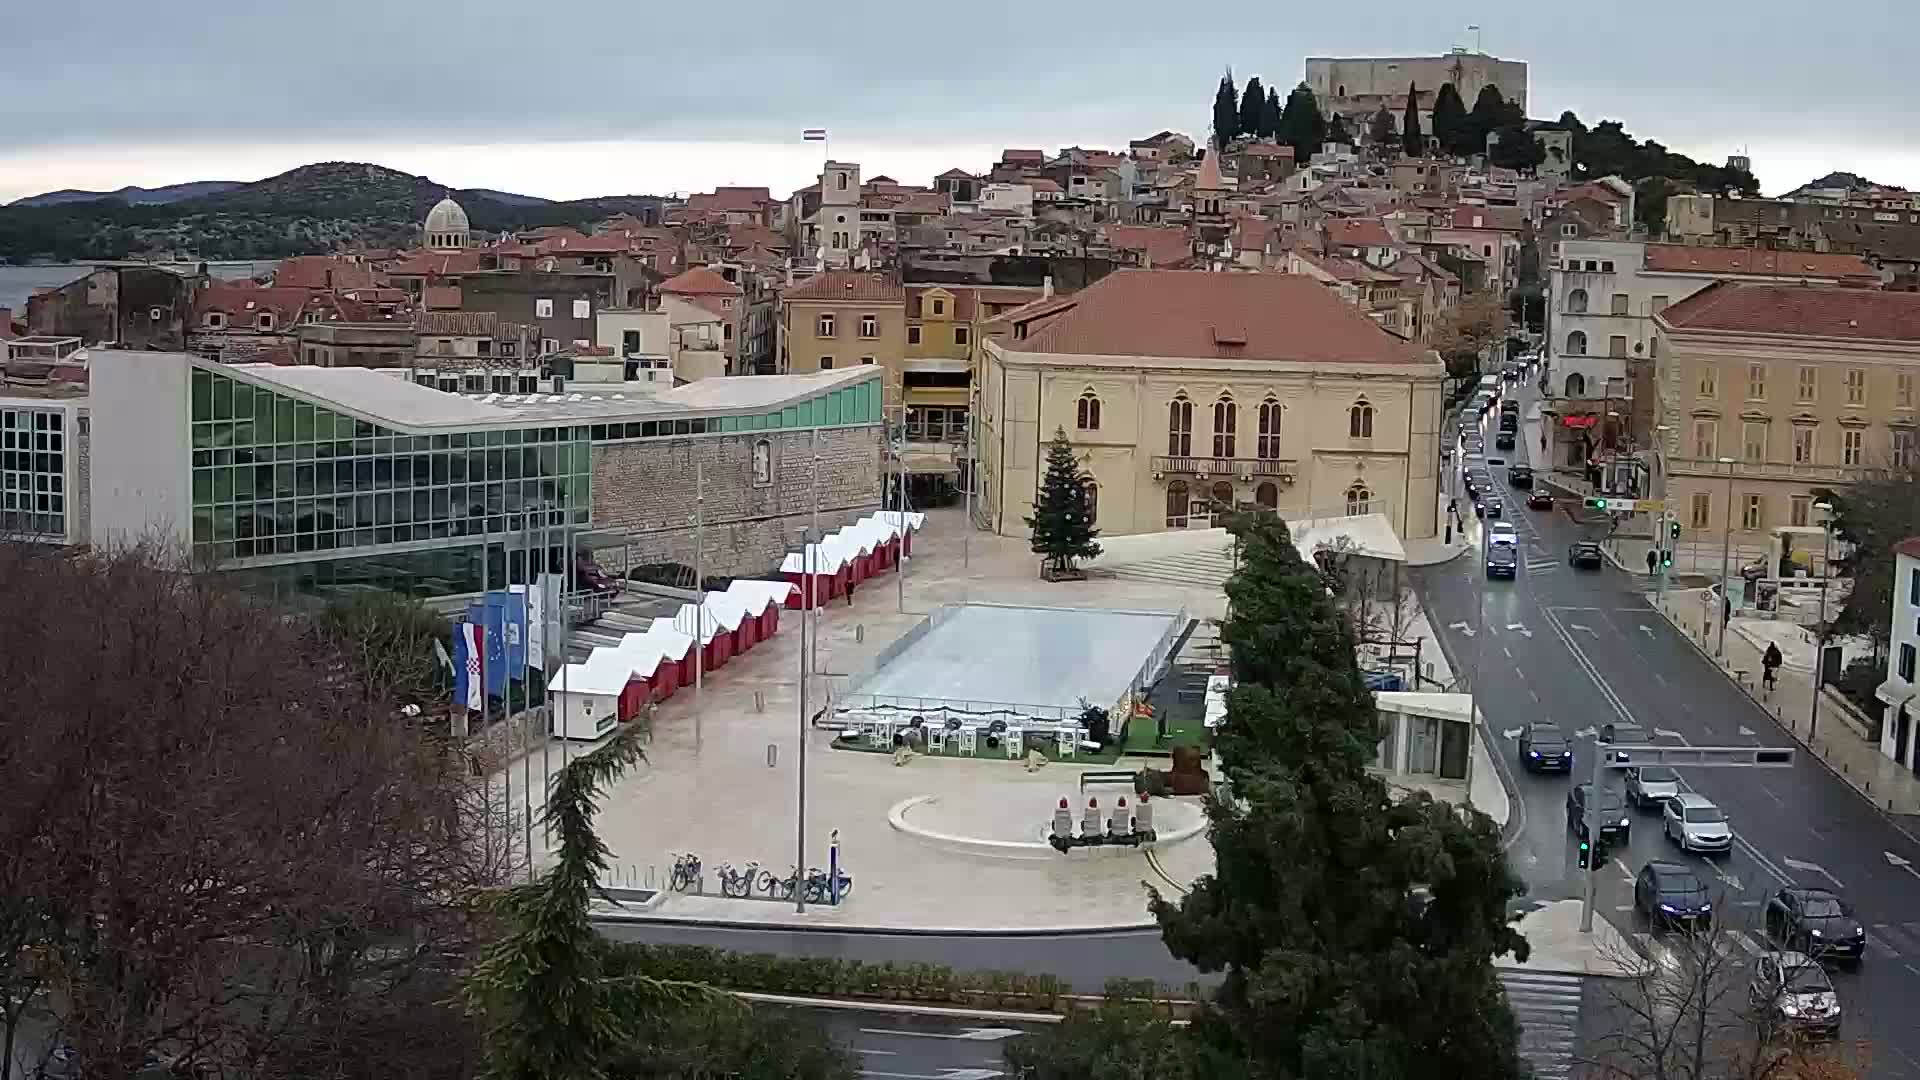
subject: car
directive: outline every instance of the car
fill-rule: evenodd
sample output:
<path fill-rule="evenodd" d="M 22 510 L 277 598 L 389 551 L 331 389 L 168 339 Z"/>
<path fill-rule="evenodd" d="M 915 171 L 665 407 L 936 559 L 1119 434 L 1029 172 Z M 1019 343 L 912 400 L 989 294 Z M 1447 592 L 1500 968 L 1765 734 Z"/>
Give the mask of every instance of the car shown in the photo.
<path fill-rule="evenodd" d="M 1513 464 L 1508 469 L 1508 482 L 1510 487 L 1521 489 L 1531 489 L 1533 482 L 1533 470 L 1529 465 Z"/>
<path fill-rule="evenodd" d="M 1522 769 L 1532 772 L 1545 772 L 1549 771 L 1570 772 L 1573 761 L 1571 745 L 1558 725 L 1550 722 L 1534 721 L 1524 726 L 1517 746 Z"/>
<path fill-rule="evenodd" d="M 1600 569 L 1604 564 L 1604 556 L 1600 543 L 1593 541 L 1577 541 L 1569 547 L 1568 561 L 1570 566 L 1577 568 Z"/>
<path fill-rule="evenodd" d="M 1483 492 L 1491 490 L 1493 486 L 1491 471 L 1486 466 L 1474 465 L 1467 470 L 1467 475 L 1472 487 L 1479 491 Z"/>
<path fill-rule="evenodd" d="M 1749 988 L 1749 1001 L 1755 1008 L 1763 1011 L 1775 1025 L 1807 1035 L 1837 1036 L 1841 1027 L 1842 1009 L 1836 990 L 1824 969 L 1813 959 L 1801 953 L 1774 949 L 1757 958 Z"/>
<path fill-rule="evenodd" d="M 1596 807 L 1602 843 L 1626 845 L 1630 839 L 1632 820 L 1627 816 L 1625 804 L 1619 793 L 1610 789 L 1602 789 Z M 1592 783 L 1582 783 L 1571 787 L 1566 798 L 1567 827 L 1579 838 L 1589 838 L 1585 817 L 1589 800 L 1594 799 Z"/>
<path fill-rule="evenodd" d="M 1489 527 L 1487 538 L 1489 545 L 1515 545 L 1518 541 L 1517 530 L 1511 522 L 1500 521 L 1493 524 Z"/>
<path fill-rule="evenodd" d="M 1625 788 L 1628 801 L 1641 810 L 1657 805 L 1680 794 L 1679 776 L 1671 766 L 1631 766 L 1625 770 Z"/>
<path fill-rule="evenodd" d="M 1680 793 L 1665 802 L 1662 812 L 1664 833 L 1668 839 L 1684 851 L 1707 853 L 1725 853 L 1731 850 L 1732 835 L 1726 814 L 1705 797 L 1694 793 Z"/>
<path fill-rule="evenodd" d="M 1500 404 L 1502 414 L 1518 414 L 1521 405 L 1517 399 L 1507 399 Z"/>
<path fill-rule="evenodd" d="M 1529 509 L 1542 510 L 1552 510 L 1554 506 L 1554 496 L 1549 489 L 1541 487 L 1532 489 L 1528 496 L 1527 503 Z"/>
<path fill-rule="evenodd" d="M 1501 544 L 1489 547 L 1485 557 L 1485 571 L 1488 579 L 1502 577 L 1511 579 L 1517 577 L 1518 560 L 1516 548 L 1512 545 Z"/>
<path fill-rule="evenodd" d="M 1495 436 L 1495 448 L 1500 449 L 1510 450 L 1516 447 L 1516 439 L 1514 431 L 1503 430 Z"/>
<path fill-rule="evenodd" d="M 1766 902 L 1764 924 L 1769 937 L 1788 948 L 1795 948 L 1818 959 L 1834 959 L 1857 965 L 1863 958 L 1866 941 L 1865 929 L 1848 903 L 1825 888 L 1787 887 L 1779 890 Z"/>
<path fill-rule="evenodd" d="M 1498 428 L 1502 431 L 1513 432 L 1518 430 L 1519 422 L 1519 413 L 1510 411 L 1500 413 Z"/>
<path fill-rule="evenodd" d="M 1710 927 L 1713 916 L 1713 908 L 1706 886 L 1694 872 L 1684 864 L 1662 860 L 1652 860 L 1643 866 L 1634 882 L 1634 907 L 1646 917 L 1651 928 L 1676 927 L 1692 930 Z"/>
<path fill-rule="evenodd" d="M 1489 519 L 1497 519 L 1503 515 L 1503 505 L 1500 499 L 1496 497 L 1489 497 L 1484 501 L 1485 516 Z"/>

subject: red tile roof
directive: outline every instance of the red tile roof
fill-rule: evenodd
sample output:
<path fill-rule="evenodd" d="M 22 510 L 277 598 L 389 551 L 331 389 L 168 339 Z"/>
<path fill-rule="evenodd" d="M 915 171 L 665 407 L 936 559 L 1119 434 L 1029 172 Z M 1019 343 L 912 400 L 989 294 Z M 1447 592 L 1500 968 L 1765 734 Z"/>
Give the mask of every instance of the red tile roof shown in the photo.
<path fill-rule="evenodd" d="M 1045 162 L 1045 153 L 1040 150 L 1012 149 L 1004 149 L 1000 161 L 1004 163 L 1032 163 L 1036 164 Z"/>
<path fill-rule="evenodd" d="M 1329 243 L 1338 246 L 1361 247 L 1391 247 L 1396 243 L 1382 221 L 1376 218 L 1342 218 L 1327 220 L 1326 227 Z"/>
<path fill-rule="evenodd" d="M 1439 365 L 1427 352 L 1392 335 L 1316 281 L 1303 276 L 1172 271 L 1119 270 L 1070 297 L 1071 306 L 1032 337 L 1006 343 L 1008 348 L 1031 353 L 1261 360 L 1321 363 Z"/>
<path fill-rule="evenodd" d="M 425 305 L 430 310 L 458 310 L 462 303 L 462 290 L 458 285 L 440 286 L 429 285 L 424 290 Z"/>
<path fill-rule="evenodd" d="M 1294 156 L 1294 150 L 1291 146 L 1261 143 L 1254 143 L 1242 148 L 1240 153 L 1247 156 L 1281 158 L 1292 160 Z"/>
<path fill-rule="evenodd" d="M 1184 228 L 1172 226 L 1107 225 L 1105 231 L 1108 242 L 1113 248 L 1143 252 L 1148 258 L 1151 269 L 1192 257 L 1192 242 Z"/>
<path fill-rule="evenodd" d="M 452 253 L 413 252 L 388 266 L 387 273 L 393 276 L 456 276 L 468 273 L 478 273 L 481 269 L 482 253 L 476 249 Z"/>
<path fill-rule="evenodd" d="M 1718 331 L 1852 341 L 1878 341 L 1920 344 L 1920 293 L 1782 283 L 1746 283 L 1724 279 L 1667 308 L 1657 317 L 1671 329 Z"/>
<path fill-rule="evenodd" d="M 895 302 L 904 300 L 905 292 L 902 285 L 885 273 L 853 271 L 828 271 L 816 275 L 804 283 L 785 292 L 784 299 L 791 301 Z"/>
<path fill-rule="evenodd" d="M 1062 193 L 1063 189 L 1057 182 L 1045 177 L 1038 177 L 1027 181 L 1027 185 L 1036 193 Z"/>
<path fill-rule="evenodd" d="M 337 257 L 336 256 L 295 256 L 281 260 L 274 271 L 273 280 L 275 285 L 320 289 L 344 289 L 370 287 L 381 283 L 381 279 L 366 264 Z"/>
<path fill-rule="evenodd" d="M 953 179 L 975 179 L 974 174 L 962 169 L 955 167 L 948 170 L 936 176 L 934 180 Z"/>
<path fill-rule="evenodd" d="M 1524 226 L 1525 212 L 1515 207 L 1495 207 L 1471 205 L 1457 205 L 1446 209 L 1451 215 L 1452 227 L 1458 229 L 1476 229 L 1500 231 L 1520 231 Z"/>
<path fill-rule="evenodd" d="M 1920 537 L 1911 537 L 1895 543 L 1892 547 L 1896 554 L 1903 555 L 1914 558 L 1920 558 Z"/>
<path fill-rule="evenodd" d="M 726 280 L 718 273 L 701 265 L 688 270 L 660 284 L 657 289 L 662 293 L 685 296 L 740 296 L 744 292 L 739 286 Z"/>
<path fill-rule="evenodd" d="M 768 187 L 726 187 L 722 186 L 711 193 L 697 193 L 689 195 L 686 206 L 689 210 L 708 211 L 761 212 L 773 200 Z"/>
<path fill-rule="evenodd" d="M 1735 275 L 1742 274 L 1828 278 L 1866 282 L 1878 281 L 1878 276 L 1859 255 L 1844 254 L 1662 244 L 1647 244 L 1644 269 L 1654 271 Z"/>

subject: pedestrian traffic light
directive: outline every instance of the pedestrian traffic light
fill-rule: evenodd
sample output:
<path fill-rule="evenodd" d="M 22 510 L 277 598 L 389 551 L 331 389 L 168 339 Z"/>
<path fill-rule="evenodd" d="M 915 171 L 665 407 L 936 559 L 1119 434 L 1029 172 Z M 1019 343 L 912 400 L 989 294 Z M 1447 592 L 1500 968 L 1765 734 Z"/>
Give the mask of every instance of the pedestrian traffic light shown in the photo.
<path fill-rule="evenodd" d="M 1578 866 L 1583 869 L 1591 869 L 1593 861 L 1592 845 L 1589 840 L 1581 839 L 1578 843 Z"/>
<path fill-rule="evenodd" d="M 1669 523 L 1669 538 L 1675 542 L 1681 537 L 1681 526 L 1678 520 L 1674 520 Z"/>
<path fill-rule="evenodd" d="M 1671 549 L 1663 549 L 1661 552 L 1661 557 L 1660 561 L 1663 568 L 1671 568 L 1673 564 L 1673 553 Z"/>

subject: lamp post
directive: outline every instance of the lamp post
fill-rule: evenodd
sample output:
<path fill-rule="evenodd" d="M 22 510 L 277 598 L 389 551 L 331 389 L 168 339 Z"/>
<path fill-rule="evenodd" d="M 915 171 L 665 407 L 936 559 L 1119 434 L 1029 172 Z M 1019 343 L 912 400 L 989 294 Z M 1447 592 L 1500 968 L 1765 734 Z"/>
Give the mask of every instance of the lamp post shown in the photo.
<path fill-rule="evenodd" d="M 1658 529 L 1655 539 L 1656 547 L 1665 553 L 1659 561 L 1656 583 L 1656 595 L 1663 600 L 1667 589 L 1669 566 L 1675 554 L 1669 521 L 1678 522 L 1677 512 L 1670 508 L 1663 508 L 1659 518 Z M 1651 449 L 1654 471 L 1649 475 L 1648 492 L 1649 497 L 1665 500 L 1666 490 L 1663 446 L 1666 434 L 1672 427 L 1663 424 L 1655 426 Z"/>
<path fill-rule="evenodd" d="M 1718 463 L 1727 466 L 1726 506 L 1724 517 L 1722 575 L 1720 584 L 1723 603 L 1715 655 L 1719 657 L 1724 655 L 1727 624 L 1730 620 L 1731 609 L 1730 588 L 1730 544 L 1732 529 L 1733 483 L 1735 459 L 1723 456 L 1718 458 Z"/>
<path fill-rule="evenodd" d="M 1813 694 L 1809 709 L 1809 745 L 1816 731 L 1819 701 L 1824 685 L 1824 658 L 1828 632 L 1827 600 L 1831 575 L 1830 558 L 1834 508 L 1830 502 L 1822 501 L 1813 504 L 1813 508 L 1823 513 L 1823 556 L 1817 643 L 1813 677 Z"/>

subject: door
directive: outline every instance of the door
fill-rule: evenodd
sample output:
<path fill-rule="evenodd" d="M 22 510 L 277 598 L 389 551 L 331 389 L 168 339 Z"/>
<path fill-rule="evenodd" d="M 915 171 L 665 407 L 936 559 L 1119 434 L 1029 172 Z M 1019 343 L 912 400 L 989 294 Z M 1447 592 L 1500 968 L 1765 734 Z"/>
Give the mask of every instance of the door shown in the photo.
<path fill-rule="evenodd" d="M 1469 724 L 1456 722 L 1444 722 L 1441 731 L 1442 743 L 1440 749 L 1439 774 L 1444 779 L 1464 780 L 1468 777 L 1471 729 Z"/>
<path fill-rule="evenodd" d="M 1896 761 L 1915 767 L 1916 771 L 1920 771 L 1920 754 L 1914 755 L 1914 761 L 1908 758 L 1911 720 L 1907 707 L 1903 704 L 1899 709 L 1896 725 Z"/>
<path fill-rule="evenodd" d="M 1415 774 L 1433 774 L 1436 770 L 1436 748 L 1439 720 L 1433 717 L 1409 716 L 1410 726 L 1408 772 Z"/>

